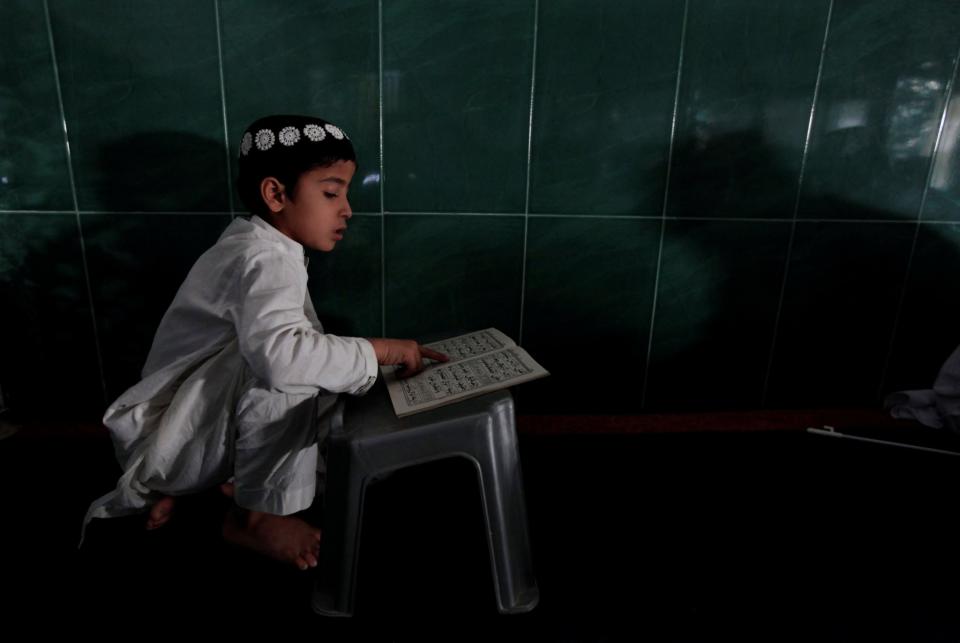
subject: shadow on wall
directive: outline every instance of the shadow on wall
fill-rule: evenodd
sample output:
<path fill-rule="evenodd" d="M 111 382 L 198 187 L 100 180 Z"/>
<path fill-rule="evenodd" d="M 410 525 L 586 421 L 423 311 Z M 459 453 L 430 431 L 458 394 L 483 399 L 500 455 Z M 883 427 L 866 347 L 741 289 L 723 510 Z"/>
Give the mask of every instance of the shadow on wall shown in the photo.
<path fill-rule="evenodd" d="M 944 360 L 960 341 L 960 304 L 940 276 L 944 270 L 960 269 L 960 237 L 951 227 L 922 225 L 892 357 L 885 367 L 916 226 L 903 215 L 837 197 L 804 198 L 792 242 L 791 260 L 778 323 L 778 311 L 797 188 L 797 172 L 785 167 L 777 150 L 766 144 L 758 131 L 740 131 L 705 140 L 677 142 L 673 157 L 674 176 L 670 188 L 649 373 L 644 373 L 649 326 L 620 338 L 594 336 L 572 324 L 562 306 L 542 314 L 553 321 L 550 331 L 524 339 L 524 345 L 553 375 L 515 389 L 519 413 L 621 413 L 821 407 L 878 406 L 884 393 L 905 388 L 929 388 Z M 616 288 L 641 297 L 646 284 L 597 284 L 598 290 Z M 624 347 L 643 343 L 633 359 L 623 359 Z M 844 186 L 820 185 L 826 195 Z M 921 174 L 925 178 L 928 160 L 920 160 Z M 716 217 L 745 219 L 741 221 L 715 221 Z M 649 378 L 643 407 L 644 377 Z M 658 222 L 650 228 L 659 240 Z M 776 327 L 776 351 L 770 360 Z M 886 158 L 882 149 L 871 158 Z M 653 283 L 645 295 L 652 301 Z"/>
<path fill-rule="evenodd" d="M 0 386 L 3 390 L 11 422 L 19 423 L 32 418 L 93 419 L 102 408 L 103 399 L 75 215 L 71 213 L 28 214 L 20 213 L 0 213 L 0 337 L 4 341 L 0 359 Z"/>
<path fill-rule="evenodd" d="M 228 208 L 224 145 L 222 141 L 178 131 L 149 131 L 118 139 L 102 146 L 98 152 L 98 170 L 88 183 L 90 200 L 103 205 L 107 212 L 226 212 Z"/>
<path fill-rule="evenodd" d="M 223 142 L 186 133 L 158 131 L 144 133 L 116 141 L 102 148 L 100 155 L 100 176 L 107 177 L 97 188 L 96 200 L 111 214 L 84 215 L 82 221 L 108 394 L 111 401 L 138 380 L 159 322 L 196 259 L 214 243 L 232 218 L 218 210 L 228 186 L 191 167 L 191 159 L 224 158 Z M 159 205 L 176 214 L 129 214 L 140 211 L 157 211 Z M 162 162 L 150 167 L 149 159 L 180 159 L 180 162 Z"/>
<path fill-rule="evenodd" d="M 100 151 L 95 192 L 89 198 L 108 214 L 82 214 L 81 224 L 109 401 L 104 399 L 99 375 L 78 231 L 74 213 L 7 216 L 0 240 L 0 298 L 4 303 L 2 336 L 20 338 L 4 356 L 0 377 L 11 411 L 21 417 L 98 420 L 107 404 L 139 379 L 156 327 L 192 264 L 216 239 L 230 221 L 229 214 L 155 214 L 159 203 L 172 212 L 209 212 L 213 189 L 225 194 L 226 186 L 191 169 L 190 159 L 223 157 L 223 143 L 179 132 L 150 132 L 112 142 Z M 181 159 L 176 163 L 157 163 L 160 169 L 150 166 L 150 159 Z M 57 404 L 51 404 L 50 391 L 56 390 Z"/>

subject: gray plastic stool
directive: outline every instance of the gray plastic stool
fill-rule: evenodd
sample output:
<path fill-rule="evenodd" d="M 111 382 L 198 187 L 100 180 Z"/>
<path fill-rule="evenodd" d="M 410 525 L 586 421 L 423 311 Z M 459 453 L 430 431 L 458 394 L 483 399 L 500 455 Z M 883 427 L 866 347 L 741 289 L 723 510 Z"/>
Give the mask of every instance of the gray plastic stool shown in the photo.
<path fill-rule="evenodd" d="M 500 390 L 453 404 L 397 419 L 381 378 L 364 397 L 340 399 L 332 415 L 328 446 L 322 564 L 315 585 L 312 604 L 316 613 L 332 616 L 353 615 L 364 499 L 367 485 L 397 469 L 454 456 L 467 457 L 475 465 L 480 484 L 497 605 L 500 613 L 519 613 L 533 610 L 540 596 L 532 568 L 523 485 L 517 445 L 513 399 L 508 389 Z"/>

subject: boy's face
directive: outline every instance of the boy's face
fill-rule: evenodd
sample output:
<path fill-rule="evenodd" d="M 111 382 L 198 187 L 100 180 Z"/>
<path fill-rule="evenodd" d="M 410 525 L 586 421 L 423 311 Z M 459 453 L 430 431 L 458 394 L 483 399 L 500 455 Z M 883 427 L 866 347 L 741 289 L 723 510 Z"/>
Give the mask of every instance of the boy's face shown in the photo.
<path fill-rule="evenodd" d="M 301 175 L 297 184 L 295 202 L 284 193 L 279 211 L 271 204 L 274 215 L 273 223 L 277 229 L 292 239 L 312 249 L 328 252 L 333 250 L 337 242 L 342 239 L 348 220 L 353 216 L 347 197 L 348 189 L 356 168 L 355 162 L 341 160 L 332 165 L 313 169 Z"/>

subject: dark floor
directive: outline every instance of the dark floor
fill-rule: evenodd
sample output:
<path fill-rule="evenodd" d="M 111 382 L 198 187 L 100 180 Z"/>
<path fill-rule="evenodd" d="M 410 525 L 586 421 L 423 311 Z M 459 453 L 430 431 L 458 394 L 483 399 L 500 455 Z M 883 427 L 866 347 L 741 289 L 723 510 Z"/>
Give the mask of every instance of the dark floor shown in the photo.
<path fill-rule="evenodd" d="M 117 470 L 107 441 L 85 437 L 36 437 L 21 433 L 0 442 L 0 485 L 3 510 L 3 622 L 23 618 L 35 628 L 116 634 L 163 617 L 164 627 L 192 637 L 201 618 L 209 627 L 278 628 L 284 633 L 308 633 L 320 640 L 375 640 L 692 641 L 761 639 L 769 641 L 960 641 L 960 529 L 956 524 L 960 458 L 814 436 L 802 432 L 608 436 L 520 436 L 535 566 L 541 591 L 540 605 L 528 614 L 502 616 L 496 612 L 478 493 L 467 462 L 452 460 L 403 471 L 369 488 L 355 618 L 327 619 L 310 612 L 311 576 L 226 546 L 219 540 L 220 501 L 213 496 L 181 503 L 176 519 L 159 532 L 143 532 L 141 518 L 95 521 L 83 551 L 74 548 L 86 503 L 113 486 Z"/>

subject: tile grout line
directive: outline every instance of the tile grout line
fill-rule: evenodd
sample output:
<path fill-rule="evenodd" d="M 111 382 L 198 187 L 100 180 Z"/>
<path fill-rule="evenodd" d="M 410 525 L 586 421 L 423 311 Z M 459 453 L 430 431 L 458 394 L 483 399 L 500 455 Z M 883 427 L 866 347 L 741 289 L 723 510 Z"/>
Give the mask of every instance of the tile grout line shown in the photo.
<path fill-rule="evenodd" d="M 793 222 L 792 218 L 780 218 L 685 216 L 625 215 L 589 214 L 530 213 L 526 215 L 521 212 L 512 213 L 440 212 L 390 212 L 391 216 L 460 216 L 493 217 L 567 218 L 582 219 L 609 219 L 626 220 L 724 222 L 732 222 L 766 224 Z M 116 215 L 173 216 L 180 215 L 203 216 L 231 216 L 230 211 L 123 211 L 79 210 L 80 216 L 93 215 Z M 803 223 L 839 224 L 900 225 L 917 225 L 917 220 L 893 219 L 804 218 Z M 63 214 L 65 210 L 0 209 L 0 214 L 26 214 L 49 215 Z M 929 219 L 918 222 L 924 226 L 960 225 L 960 220 Z M 354 211 L 352 215 L 361 216 L 380 217 L 382 212 L 360 212 Z"/>
<path fill-rule="evenodd" d="M 779 336 L 781 317 L 795 240 L 795 236 L 802 191 L 802 185 L 805 174 L 810 142 L 822 80 L 823 69 L 829 37 L 834 0 L 830 0 L 828 8 L 817 73 L 808 120 L 797 183 L 797 189 L 786 253 L 780 291 L 770 344 L 767 366 L 761 391 L 760 408 L 765 408 L 767 400 L 776 347 Z"/>
<path fill-rule="evenodd" d="M 231 155 L 227 113 L 225 101 L 225 86 L 223 64 L 221 26 L 221 17 L 220 4 L 219 0 L 214 0 L 215 21 L 216 29 L 218 60 L 218 65 L 221 99 L 222 115 L 224 138 L 227 186 L 228 186 L 228 201 L 231 218 L 235 218 L 235 213 L 234 190 L 232 182 L 232 174 L 230 161 Z"/>
<path fill-rule="evenodd" d="M 385 221 L 385 191 L 384 168 L 384 109 L 383 86 L 383 11 L 382 0 L 378 0 L 378 94 L 379 157 L 380 181 L 381 252 L 380 256 L 381 270 L 381 337 L 386 337 L 386 267 L 385 236 L 386 232 Z"/>
<path fill-rule="evenodd" d="M 772 223 L 791 223 L 794 218 L 699 216 L 624 215 L 582 213 L 578 214 L 549 213 L 497 212 L 472 212 L 392 211 L 390 216 L 469 216 L 492 217 L 519 217 L 528 216 L 532 218 L 575 218 L 598 219 L 649 220 L 720 222 Z M 804 222 L 817 223 L 894 224 L 913 225 L 916 220 L 892 219 L 821 218 L 805 217 Z M 960 223 L 960 221 L 940 220 L 929 220 L 925 224 L 943 224 Z"/>
<path fill-rule="evenodd" d="M 659 290 L 659 282 L 667 218 L 666 214 L 667 210 L 673 153 L 676 135 L 680 93 L 687 27 L 689 6 L 689 0 L 685 0 L 681 29 L 681 34 L 677 67 L 674 102 L 671 122 L 670 139 L 667 161 L 663 200 L 660 217 L 658 217 L 661 222 L 650 317 L 643 383 L 640 408 L 645 410 L 649 384 L 652 347 Z"/>
<path fill-rule="evenodd" d="M 105 375 L 91 283 L 87 260 L 85 243 L 79 209 L 75 177 L 72 166 L 72 158 L 62 93 L 60 77 L 52 29 L 52 22 L 50 14 L 48 1 L 44 0 L 43 4 L 53 71 L 60 118 L 62 127 L 73 207 L 80 244 L 81 258 L 88 304 L 90 311 L 94 342 L 100 379 L 101 389 L 105 406 L 109 404 Z"/>
<path fill-rule="evenodd" d="M 539 0 L 535 0 L 534 5 L 530 95 L 528 121 L 528 134 L 526 164 L 526 179 L 524 213 L 523 246 L 521 268 L 521 285 L 518 338 L 517 344 L 523 346 L 523 325 L 525 310 L 526 271 L 528 255 L 529 213 L 531 173 L 532 141 L 532 131 L 533 125 L 537 58 L 539 11 Z"/>
<path fill-rule="evenodd" d="M 877 399 L 881 401 L 886 382 L 899 328 L 906 293 L 911 273 L 925 206 L 946 119 L 949 110 L 956 78 L 960 61 L 960 50 L 958 50 L 954 62 L 953 69 L 946 88 L 944 106 L 942 111 L 937 133 L 932 150 L 926 178 L 917 214 L 914 232 L 905 273 L 898 300 L 888 348 L 881 371 L 880 379 L 877 392 Z"/>
<path fill-rule="evenodd" d="M 388 214 L 392 216 L 463 216 L 486 217 L 521 217 L 528 216 L 521 212 L 506 212 L 502 213 L 480 212 L 424 212 L 402 211 L 392 211 Z"/>
<path fill-rule="evenodd" d="M 218 212 L 212 211 L 108 211 L 82 210 L 78 213 L 82 216 L 93 215 L 107 215 L 128 216 L 132 215 L 141 216 L 231 216 L 232 213 L 228 211 L 222 211 Z"/>

